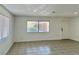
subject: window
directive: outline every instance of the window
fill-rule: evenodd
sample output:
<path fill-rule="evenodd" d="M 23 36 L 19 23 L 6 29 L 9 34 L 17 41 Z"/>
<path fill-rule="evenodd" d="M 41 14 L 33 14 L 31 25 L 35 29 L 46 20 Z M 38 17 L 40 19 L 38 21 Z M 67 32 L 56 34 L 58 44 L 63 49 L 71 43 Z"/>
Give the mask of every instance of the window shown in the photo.
<path fill-rule="evenodd" d="M 38 22 L 36 21 L 28 21 L 27 24 L 27 32 L 38 32 Z"/>
<path fill-rule="evenodd" d="M 39 24 L 39 32 L 49 32 L 49 22 L 47 21 L 40 21 Z"/>
<path fill-rule="evenodd" d="M 49 21 L 27 21 L 27 32 L 49 32 Z"/>
<path fill-rule="evenodd" d="M 9 21 L 8 17 L 0 15 L 0 40 L 5 38 L 8 37 L 9 31 Z"/>

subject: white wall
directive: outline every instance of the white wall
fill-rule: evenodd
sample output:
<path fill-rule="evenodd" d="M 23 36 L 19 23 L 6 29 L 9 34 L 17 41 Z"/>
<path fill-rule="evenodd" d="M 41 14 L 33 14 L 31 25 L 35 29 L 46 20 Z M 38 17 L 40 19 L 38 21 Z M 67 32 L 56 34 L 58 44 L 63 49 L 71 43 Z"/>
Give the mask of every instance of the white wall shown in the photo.
<path fill-rule="evenodd" d="M 75 17 L 77 18 L 72 18 L 70 24 L 70 31 L 71 29 L 70 34 L 70 38 L 76 41 L 79 41 L 79 17 Z"/>
<path fill-rule="evenodd" d="M 31 16 L 23 17 L 18 16 L 16 17 L 15 18 L 15 42 L 29 41 L 33 41 L 42 40 L 60 40 L 62 37 L 61 33 L 62 34 L 61 30 L 62 20 L 65 20 L 65 18 L 56 18 L 50 17 L 52 18 L 48 17 L 31 17 L 33 16 L 29 17 Z M 49 20 L 50 22 L 50 32 L 46 33 L 27 33 L 26 29 L 27 31 L 27 24 L 25 23 L 29 20 Z M 65 38 L 67 37 L 68 39 L 68 34 Z M 66 21 L 68 19 L 67 17 Z M 68 25 L 67 21 L 66 22 Z M 66 28 L 67 28 L 67 27 L 66 26 Z M 66 31 L 66 33 L 67 33 L 67 32 Z"/>
<path fill-rule="evenodd" d="M 13 36 L 13 33 L 14 21 L 13 17 L 5 8 L 0 5 L 0 14 L 5 16 L 9 17 L 10 21 L 10 26 L 9 31 L 10 29 L 9 34 L 8 38 L 7 38 L 4 40 L 0 40 L 0 54 L 3 55 L 1 54 L 6 54 L 11 46 L 12 46 L 13 42 L 13 38 L 12 40 Z"/>
<path fill-rule="evenodd" d="M 69 27 L 71 18 L 65 18 L 65 21 L 63 18 L 62 23 L 61 27 L 62 26 L 63 27 L 62 38 L 63 39 L 70 39 L 70 25 Z"/>

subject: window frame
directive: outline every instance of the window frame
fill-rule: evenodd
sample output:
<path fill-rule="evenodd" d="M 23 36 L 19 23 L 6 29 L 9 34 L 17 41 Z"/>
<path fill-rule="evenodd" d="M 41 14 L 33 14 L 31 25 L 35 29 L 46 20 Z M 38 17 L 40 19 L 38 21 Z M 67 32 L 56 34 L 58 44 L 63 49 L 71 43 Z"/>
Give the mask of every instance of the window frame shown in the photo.
<path fill-rule="evenodd" d="M 37 34 L 38 32 L 41 33 L 46 33 L 50 31 L 50 20 L 27 20 L 27 22 L 30 21 L 34 21 L 38 22 L 38 29 Z M 39 29 L 39 23 L 42 22 L 48 22 L 49 23 L 48 27 L 48 31 L 46 32 L 40 32 Z M 32 32 L 30 32 L 28 33 L 32 33 Z M 28 23 L 27 26 L 28 28 Z M 33 32 L 33 34 L 34 33 L 36 32 Z M 28 31 L 27 30 L 27 32 L 28 32 Z"/>

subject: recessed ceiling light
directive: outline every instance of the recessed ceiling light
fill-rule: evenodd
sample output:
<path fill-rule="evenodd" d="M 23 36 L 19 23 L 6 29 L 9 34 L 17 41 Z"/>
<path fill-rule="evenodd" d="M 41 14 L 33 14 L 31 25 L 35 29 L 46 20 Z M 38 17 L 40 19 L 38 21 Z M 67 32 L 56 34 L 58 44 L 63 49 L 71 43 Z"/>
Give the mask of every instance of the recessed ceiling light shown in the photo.
<path fill-rule="evenodd" d="M 37 12 L 37 9 L 33 11 L 33 12 Z"/>
<path fill-rule="evenodd" d="M 79 13 L 76 11 L 73 13 L 76 15 Z"/>

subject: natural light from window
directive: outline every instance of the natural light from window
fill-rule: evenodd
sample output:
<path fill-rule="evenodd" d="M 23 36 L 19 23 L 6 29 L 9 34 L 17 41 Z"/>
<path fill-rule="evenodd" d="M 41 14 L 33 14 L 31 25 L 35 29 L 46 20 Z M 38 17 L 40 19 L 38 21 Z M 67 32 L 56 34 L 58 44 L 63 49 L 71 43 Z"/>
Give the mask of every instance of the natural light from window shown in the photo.
<path fill-rule="evenodd" d="M 49 21 L 27 21 L 27 32 L 49 32 Z"/>
<path fill-rule="evenodd" d="M 9 31 L 9 18 L 6 16 L 0 15 L 0 40 L 5 38 L 8 37 Z"/>

